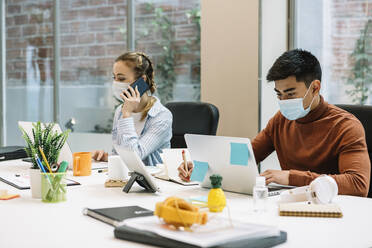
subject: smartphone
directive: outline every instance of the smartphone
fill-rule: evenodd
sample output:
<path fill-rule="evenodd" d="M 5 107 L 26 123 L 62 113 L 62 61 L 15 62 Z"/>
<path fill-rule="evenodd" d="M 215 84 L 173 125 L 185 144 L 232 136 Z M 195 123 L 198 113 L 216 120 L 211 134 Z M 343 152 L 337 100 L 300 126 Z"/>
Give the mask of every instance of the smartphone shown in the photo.
<path fill-rule="evenodd" d="M 149 90 L 149 86 L 147 82 L 141 77 L 133 83 L 132 82 L 131 86 L 135 91 L 135 87 L 138 86 L 138 90 L 140 94 L 141 97 L 145 92 Z"/>

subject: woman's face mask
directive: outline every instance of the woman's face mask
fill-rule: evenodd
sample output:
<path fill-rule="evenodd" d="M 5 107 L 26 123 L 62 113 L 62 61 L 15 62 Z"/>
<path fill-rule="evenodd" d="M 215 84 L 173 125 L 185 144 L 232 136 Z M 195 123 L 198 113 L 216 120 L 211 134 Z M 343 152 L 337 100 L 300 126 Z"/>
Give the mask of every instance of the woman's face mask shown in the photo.
<path fill-rule="evenodd" d="M 308 93 L 311 86 L 311 84 L 304 97 L 300 98 L 291 99 L 283 100 L 278 100 L 279 108 L 280 106 L 280 111 L 283 116 L 289 120 L 295 120 L 304 117 L 310 112 L 312 104 L 315 98 L 314 96 L 308 108 L 304 109 L 303 105 L 303 101 L 306 96 Z"/>
<path fill-rule="evenodd" d="M 120 95 L 121 95 L 123 91 L 128 89 L 131 83 L 120 82 L 118 81 L 113 81 L 112 88 L 112 90 L 114 97 L 121 101 L 124 101 Z"/>

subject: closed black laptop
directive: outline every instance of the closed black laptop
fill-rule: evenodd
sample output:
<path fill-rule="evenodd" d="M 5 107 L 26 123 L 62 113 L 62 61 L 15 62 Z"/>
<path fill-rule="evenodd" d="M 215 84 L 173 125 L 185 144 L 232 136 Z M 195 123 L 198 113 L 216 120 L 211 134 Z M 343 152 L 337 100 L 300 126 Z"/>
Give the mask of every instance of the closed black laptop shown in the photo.
<path fill-rule="evenodd" d="M 0 162 L 3 161 L 16 159 L 25 158 L 27 157 L 27 155 L 24 149 L 24 147 L 20 146 L 8 146 L 6 147 L 0 147 Z"/>

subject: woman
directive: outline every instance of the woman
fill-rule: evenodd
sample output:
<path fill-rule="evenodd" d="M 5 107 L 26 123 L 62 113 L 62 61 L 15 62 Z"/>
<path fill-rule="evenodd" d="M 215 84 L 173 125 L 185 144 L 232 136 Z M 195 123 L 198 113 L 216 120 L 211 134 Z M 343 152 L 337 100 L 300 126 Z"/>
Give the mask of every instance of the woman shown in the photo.
<path fill-rule="evenodd" d="M 162 161 L 160 157 L 161 150 L 165 148 L 170 148 L 170 140 L 172 136 L 172 115 L 170 111 L 161 104 L 159 99 L 152 95 L 156 89 L 154 78 L 153 62 L 143 53 L 133 52 L 128 52 L 118 57 L 113 66 L 113 77 L 114 81 L 112 87 L 114 96 L 124 102 L 115 110 L 112 133 L 113 144 L 136 151 L 143 161 L 145 165 L 154 166 Z M 130 85 L 142 76 L 150 88 L 141 97 L 137 87 L 134 90 Z M 92 158 L 98 161 L 108 161 L 108 153 L 103 151 L 92 151 Z M 112 153 L 116 154 L 115 149 Z"/>

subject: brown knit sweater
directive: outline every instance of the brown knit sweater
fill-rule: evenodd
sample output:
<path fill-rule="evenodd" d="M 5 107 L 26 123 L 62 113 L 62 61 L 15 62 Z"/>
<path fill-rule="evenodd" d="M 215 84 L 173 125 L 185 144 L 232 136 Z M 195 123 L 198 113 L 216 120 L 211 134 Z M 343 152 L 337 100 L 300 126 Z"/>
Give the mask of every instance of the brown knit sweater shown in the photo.
<path fill-rule="evenodd" d="M 253 149 L 257 163 L 263 160 L 275 150 L 277 153 L 282 170 L 290 170 L 289 179 L 289 185 L 300 186 L 308 185 L 310 182 L 321 174 L 327 174 L 332 176 L 337 182 L 340 194 L 360 196 L 366 196 L 368 192 L 370 180 L 370 171 L 371 167 L 366 145 L 364 128 L 358 119 L 351 114 L 333 105 L 329 104 L 321 97 L 319 105 L 306 116 L 300 119 L 293 121 L 288 120 L 279 112 L 269 121 L 265 129 L 260 132 L 252 142 Z"/>

